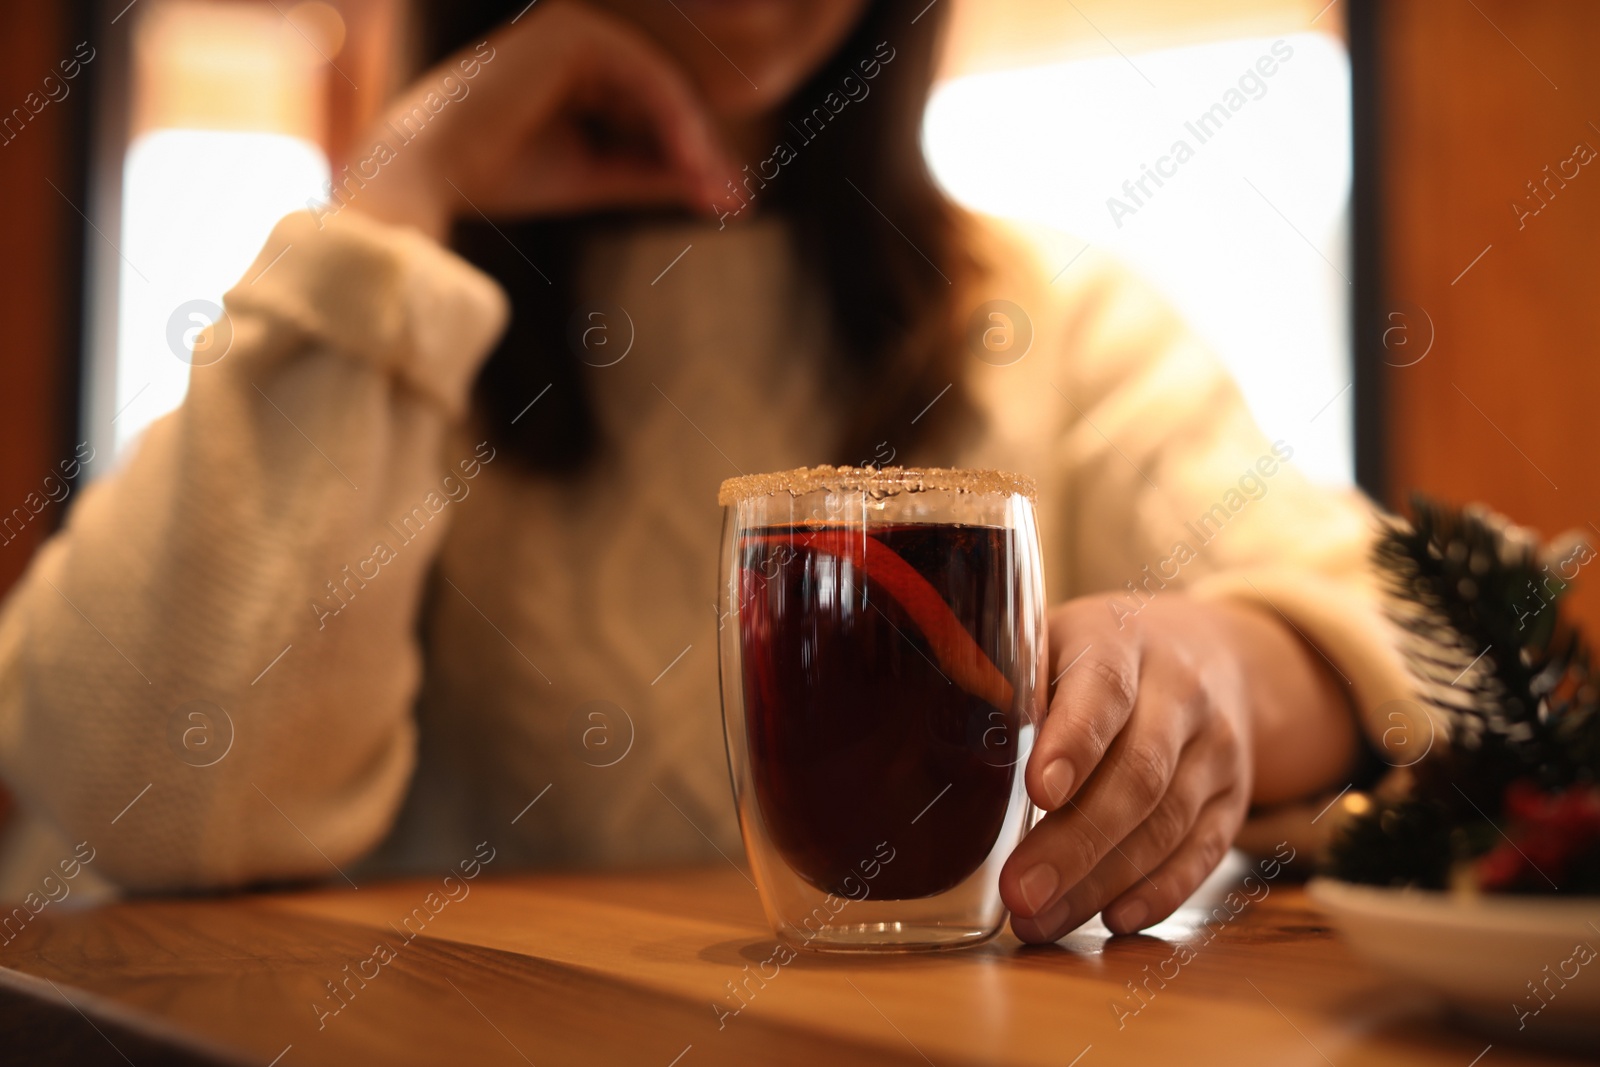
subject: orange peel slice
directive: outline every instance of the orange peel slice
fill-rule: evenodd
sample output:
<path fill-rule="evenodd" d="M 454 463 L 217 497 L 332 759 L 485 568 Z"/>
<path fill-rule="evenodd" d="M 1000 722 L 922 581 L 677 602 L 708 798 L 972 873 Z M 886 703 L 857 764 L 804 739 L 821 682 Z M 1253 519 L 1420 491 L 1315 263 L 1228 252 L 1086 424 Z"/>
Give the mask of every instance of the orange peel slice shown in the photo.
<path fill-rule="evenodd" d="M 1015 688 L 982 649 L 932 584 L 889 546 L 869 535 L 863 536 L 861 528 L 831 527 L 807 533 L 745 533 L 746 540 L 797 544 L 848 561 L 884 590 L 905 612 L 927 640 L 939 670 L 956 685 L 1001 710 L 1011 709 Z"/>

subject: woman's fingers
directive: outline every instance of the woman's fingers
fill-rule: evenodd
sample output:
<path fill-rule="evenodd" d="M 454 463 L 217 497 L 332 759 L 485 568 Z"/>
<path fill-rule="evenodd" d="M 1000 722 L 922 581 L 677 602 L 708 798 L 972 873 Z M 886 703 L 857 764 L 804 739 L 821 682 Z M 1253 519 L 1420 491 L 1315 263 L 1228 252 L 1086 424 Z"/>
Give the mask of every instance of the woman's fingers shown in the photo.
<path fill-rule="evenodd" d="M 1076 929 L 1099 912 L 1113 934 L 1132 933 L 1164 920 L 1194 893 L 1225 855 L 1241 817 L 1235 797 L 1220 793 L 1202 805 L 1192 827 L 1163 860 L 1140 870 L 1124 856 L 1113 854 L 1096 870 L 1098 885 L 1089 885 L 1089 880 L 1034 917 L 1012 915 L 1012 930 L 1022 942 L 1034 944 L 1048 944 Z M 1107 887 L 1126 886 L 1120 893 Z"/>
<path fill-rule="evenodd" d="M 1167 791 L 1153 811 L 1137 827 L 1114 844 L 1106 843 L 1106 851 L 1092 869 L 1066 887 L 1055 903 L 1030 917 L 1025 912 L 1012 921 L 1014 929 L 1023 940 L 1050 941 L 1083 923 L 1130 888 L 1155 889 L 1161 885 L 1152 875 L 1192 832 L 1198 817 L 1209 799 L 1230 787 L 1215 756 L 1216 741 L 1201 736 L 1189 744 Z M 1048 817 L 1063 820 L 1075 814 L 1071 808 Z"/>
<path fill-rule="evenodd" d="M 1053 812 L 1071 798 L 1096 768 L 1132 713 L 1138 692 L 1142 659 L 1139 645 L 1109 626 L 1109 622 L 1069 604 L 1052 613 L 1049 625 L 1055 686 L 1049 709 L 1027 764 L 1026 779 L 1029 794 L 1040 808 Z"/>
<path fill-rule="evenodd" d="M 595 93 L 603 116 L 608 108 L 624 123 L 638 118 L 659 147 L 664 164 L 689 180 L 687 190 L 698 197 L 702 208 L 724 199 L 733 170 L 722 148 L 710 116 L 683 73 L 668 59 L 639 35 L 623 26 L 613 26 L 600 34 L 587 61 L 590 66 L 577 72 L 580 79 L 590 82 L 583 90 Z"/>
<path fill-rule="evenodd" d="M 1051 941 L 1101 911 L 1114 932 L 1130 932 L 1170 914 L 1196 888 L 1225 853 L 1244 816 L 1250 793 L 1250 717 L 1236 668 L 1210 614 L 1180 597 L 1165 601 L 1124 629 L 1103 598 L 1076 600 L 1054 610 L 1049 620 L 1055 691 L 1026 772 L 1027 789 L 1038 805 L 1050 811 L 1009 857 L 1000 877 L 1001 898 L 1013 914 L 1013 930 L 1025 941 Z"/>
<path fill-rule="evenodd" d="M 1117 934 L 1132 933 L 1164 920 L 1192 895 L 1224 858 L 1242 822 L 1247 805 L 1236 790 L 1213 797 L 1200 811 L 1191 830 L 1178 848 L 1150 873 L 1148 884 L 1142 880 L 1134 884 L 1102 909 L 1106 926 Z"/>
<path fill-rule="evenodd" d="M 642 33 L 621 20 L 579 3 L 551 3 L 493 34 L 473 55 L 483 55 L 468 91 L 446 107 L 436 102 L 441 76 L 465 63 L 466 51 L 422 78 L 393 107 L 391 116 L 438 113 L 421 136 L 403 146 L 385 169 L 382 185 L 368 200 L 384 215 L 385 199 L 397 200 L 400 213 L 440 198 L 448 215 L 476 210 L 492 215 L 535 216 L 605 208 L 676 202 L 704 213 L 729 200 L 732 171 L 711 117 L 683 71 Z"/>
<path fill-rule="evenodd" d="M 1060 899 L 1062 894 L 1090 874 L 1117 845 L 1153 814 L 1169 792 L 1191 729 L 1190 708 L 1198 694 L 1183 678 L 1149 677 L 1149 671 L 1138 689 L 1137 703 L 1105 755 L 1081 789 L 1063 806 L 1050 814 L 1024 838 L 1008 860 L 1000 876 L 1001 897 L 1014 913 L 1031 917 Z M 1108 696 L 1120 699 L 1116 686 L 1106 686 L 1104 679 L 1086 681 L 1080 702 L 1069 694 L 1063 707 L 1061 692 L 1044 729 L 1060 718 L 1105 723 L 1121 717 L 1102 703 Z M 1092 725 L 1081 732 L 1058 729 L 1056 745 L 1099 744 Z M 1083 759 L 1081 752 L 1059 758 Z"/>
<path fill-rule="evenodd" d="M 678 204 L 704 211 L 711 205 L 704 195 L 704 180 L 658 158 L 596 149 L 584 132 L 569 125 L 559 132 L 547 130 L 536 147 L 531 145 L 489 196 L 486 210 L 510 214 L 538 215 L 547 212 L 570 212 L 595 208 Z"/>

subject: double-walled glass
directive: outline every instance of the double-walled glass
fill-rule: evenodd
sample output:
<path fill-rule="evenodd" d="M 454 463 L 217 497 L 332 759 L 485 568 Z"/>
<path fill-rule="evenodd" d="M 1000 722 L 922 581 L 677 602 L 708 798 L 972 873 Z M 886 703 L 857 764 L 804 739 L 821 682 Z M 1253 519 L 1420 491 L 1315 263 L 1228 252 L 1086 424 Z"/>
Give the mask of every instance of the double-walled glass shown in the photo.
<path fill-rule="evenodd" d="M 720 489 L 725 515 L 721 555 L 720 660 L 723 713 L 733 783 L 746 850 L 769 921 L 785 941 L 810 949 L 901 951 L 978 944 L 996 934 L 1006 918 L 997 888 L 1000 867 L 1028 828 L 1032 810 L 1021 776 L 1046 697 L 1044 591 L 1031 481 L 994 471 L 822 467 L 730 479 Z"/>

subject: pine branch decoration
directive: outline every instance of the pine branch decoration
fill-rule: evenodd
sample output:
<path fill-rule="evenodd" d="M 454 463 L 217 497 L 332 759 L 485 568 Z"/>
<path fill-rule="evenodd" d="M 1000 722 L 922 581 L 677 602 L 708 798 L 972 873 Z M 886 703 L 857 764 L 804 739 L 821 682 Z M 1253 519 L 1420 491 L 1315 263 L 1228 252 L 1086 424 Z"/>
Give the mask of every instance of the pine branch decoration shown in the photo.
<path fill-rule="evenodd" d="M 1571 586 L 1560 567 L 1571 551 L 1563 544 L 1543 553 L 1533 534 L 1478 505 L 1455 511 L 1418 496 L 1413 502 L 1415 524 L 1392 519 L 1376 547 L 1376 561 L 1387 582 L 1390 615 L 1405 633 L 1403 648 L 1421 698 L 1438 710 L 1450 728 L 1450 743 L 1417 767 L 1420 792 L 1431 786 L 1458 786 L 1491 817 L 1498 811 L 1505 786 L 1516 777 L 1533 776 L 1546 788 L 1560 788 L 1595 774 L 1593 739 L 1597 702 L 1588 651 L 1576 631 L 1560 618 L 1556 603 Z M 1570 747 L 1587 736 L 1588 754 Z"/>
<path fill-rule="evenodd" d="M 1600 701 L 1588 650 L 1577 630 L 1562 619 L 1556 607 L 1579 566 L 1597 557 L 1581 538 L 1569 538 L 1544 548 L 1533 534 L 1480 506 L 1452 509 L 1419 496 L 1413 499 L 1414 523 L 1387 518 L 1373 555 L 1386 588 L 1389 614 L 1401 631 L 1402 649 L 1419 698 L 1436 711 L 1449 730 L 1414 767 L 1412 793 L 1399 801 L 1377 801 L 1334 842 L 1331 871 L 1349 880 L 1443 888 L 1463 867 L 1493 851 L 1504 838 L 1500 827 L 1556 818 L 1540 799 L 1554 796 L 1562 818 L 1576 827 L 1580 853 L 1594 807 L 1593 851 L 1600 856 Z M 1544 890 L 1600 892 L 1600 885 L 1560 887 L 1546 875 Z M 1572 870 L 1594 869 L 1594 857 L 1573 856 Z"/>

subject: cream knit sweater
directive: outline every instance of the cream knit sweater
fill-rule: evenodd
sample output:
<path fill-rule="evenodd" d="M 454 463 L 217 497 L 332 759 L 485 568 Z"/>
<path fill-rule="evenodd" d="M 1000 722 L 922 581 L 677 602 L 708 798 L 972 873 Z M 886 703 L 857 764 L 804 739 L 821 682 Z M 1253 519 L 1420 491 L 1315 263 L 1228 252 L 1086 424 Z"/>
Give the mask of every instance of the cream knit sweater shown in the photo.
<path fill-rule="evenodd" d="M 304 213 L 284 219 L 227 303 L 233 334 L 226 358 L 195 370 L 186 403 L 152 427 L 122 468 L 91 486 L 13 592 L 0 615 L 0 771 L 32 821 L 35 860 L 45 869 L 87 839 L 98 875 L 137 889 L 221 886 L 452 865 L 486 839 L 513 864 L 623 865 L 736 857 L 740 848 L 721 735 L 715 649 L 719 481 L 733 475 L 824 461 L 842 398 L 820 372 L 824 314 L 798 273 L 787 230 L 771 220 L 721 231 L 695 223 L 656 226 L 598 244 L 587 259 L 591 288 L 628 312 L 636 338 L 624 360 L 587 371 L 609 450 L 597 474 L 572 487 L 520 474 L 468 414 L 468 389 L 508 316 L 505 296 L 475 269 L 422 236 L 345 213 L 319 226 Z M 1378 744 L 1387 725 L 1374 710 L 1406 688 L 1365 572 L 1373 515 L 1362 497 L 1312 488 L 1256 429 L 1226 373 L 1157 300 L 1091 252 L 1055 281 L 1015 243 L 1002 243 L 1000 267 L 974 302 L 1001 297 L 1025 308 L 1034 329 L 1029 354 L 1007 367 L 971 359 L 968 384 L 988 423 L 971 449 L 935 461 L 1010 469 L 1038 478 L 1049 599 L 1136 586 L 1269 600 L 1335 664 Z M 528 397 L 530 420 L 557 399 Z"/>

